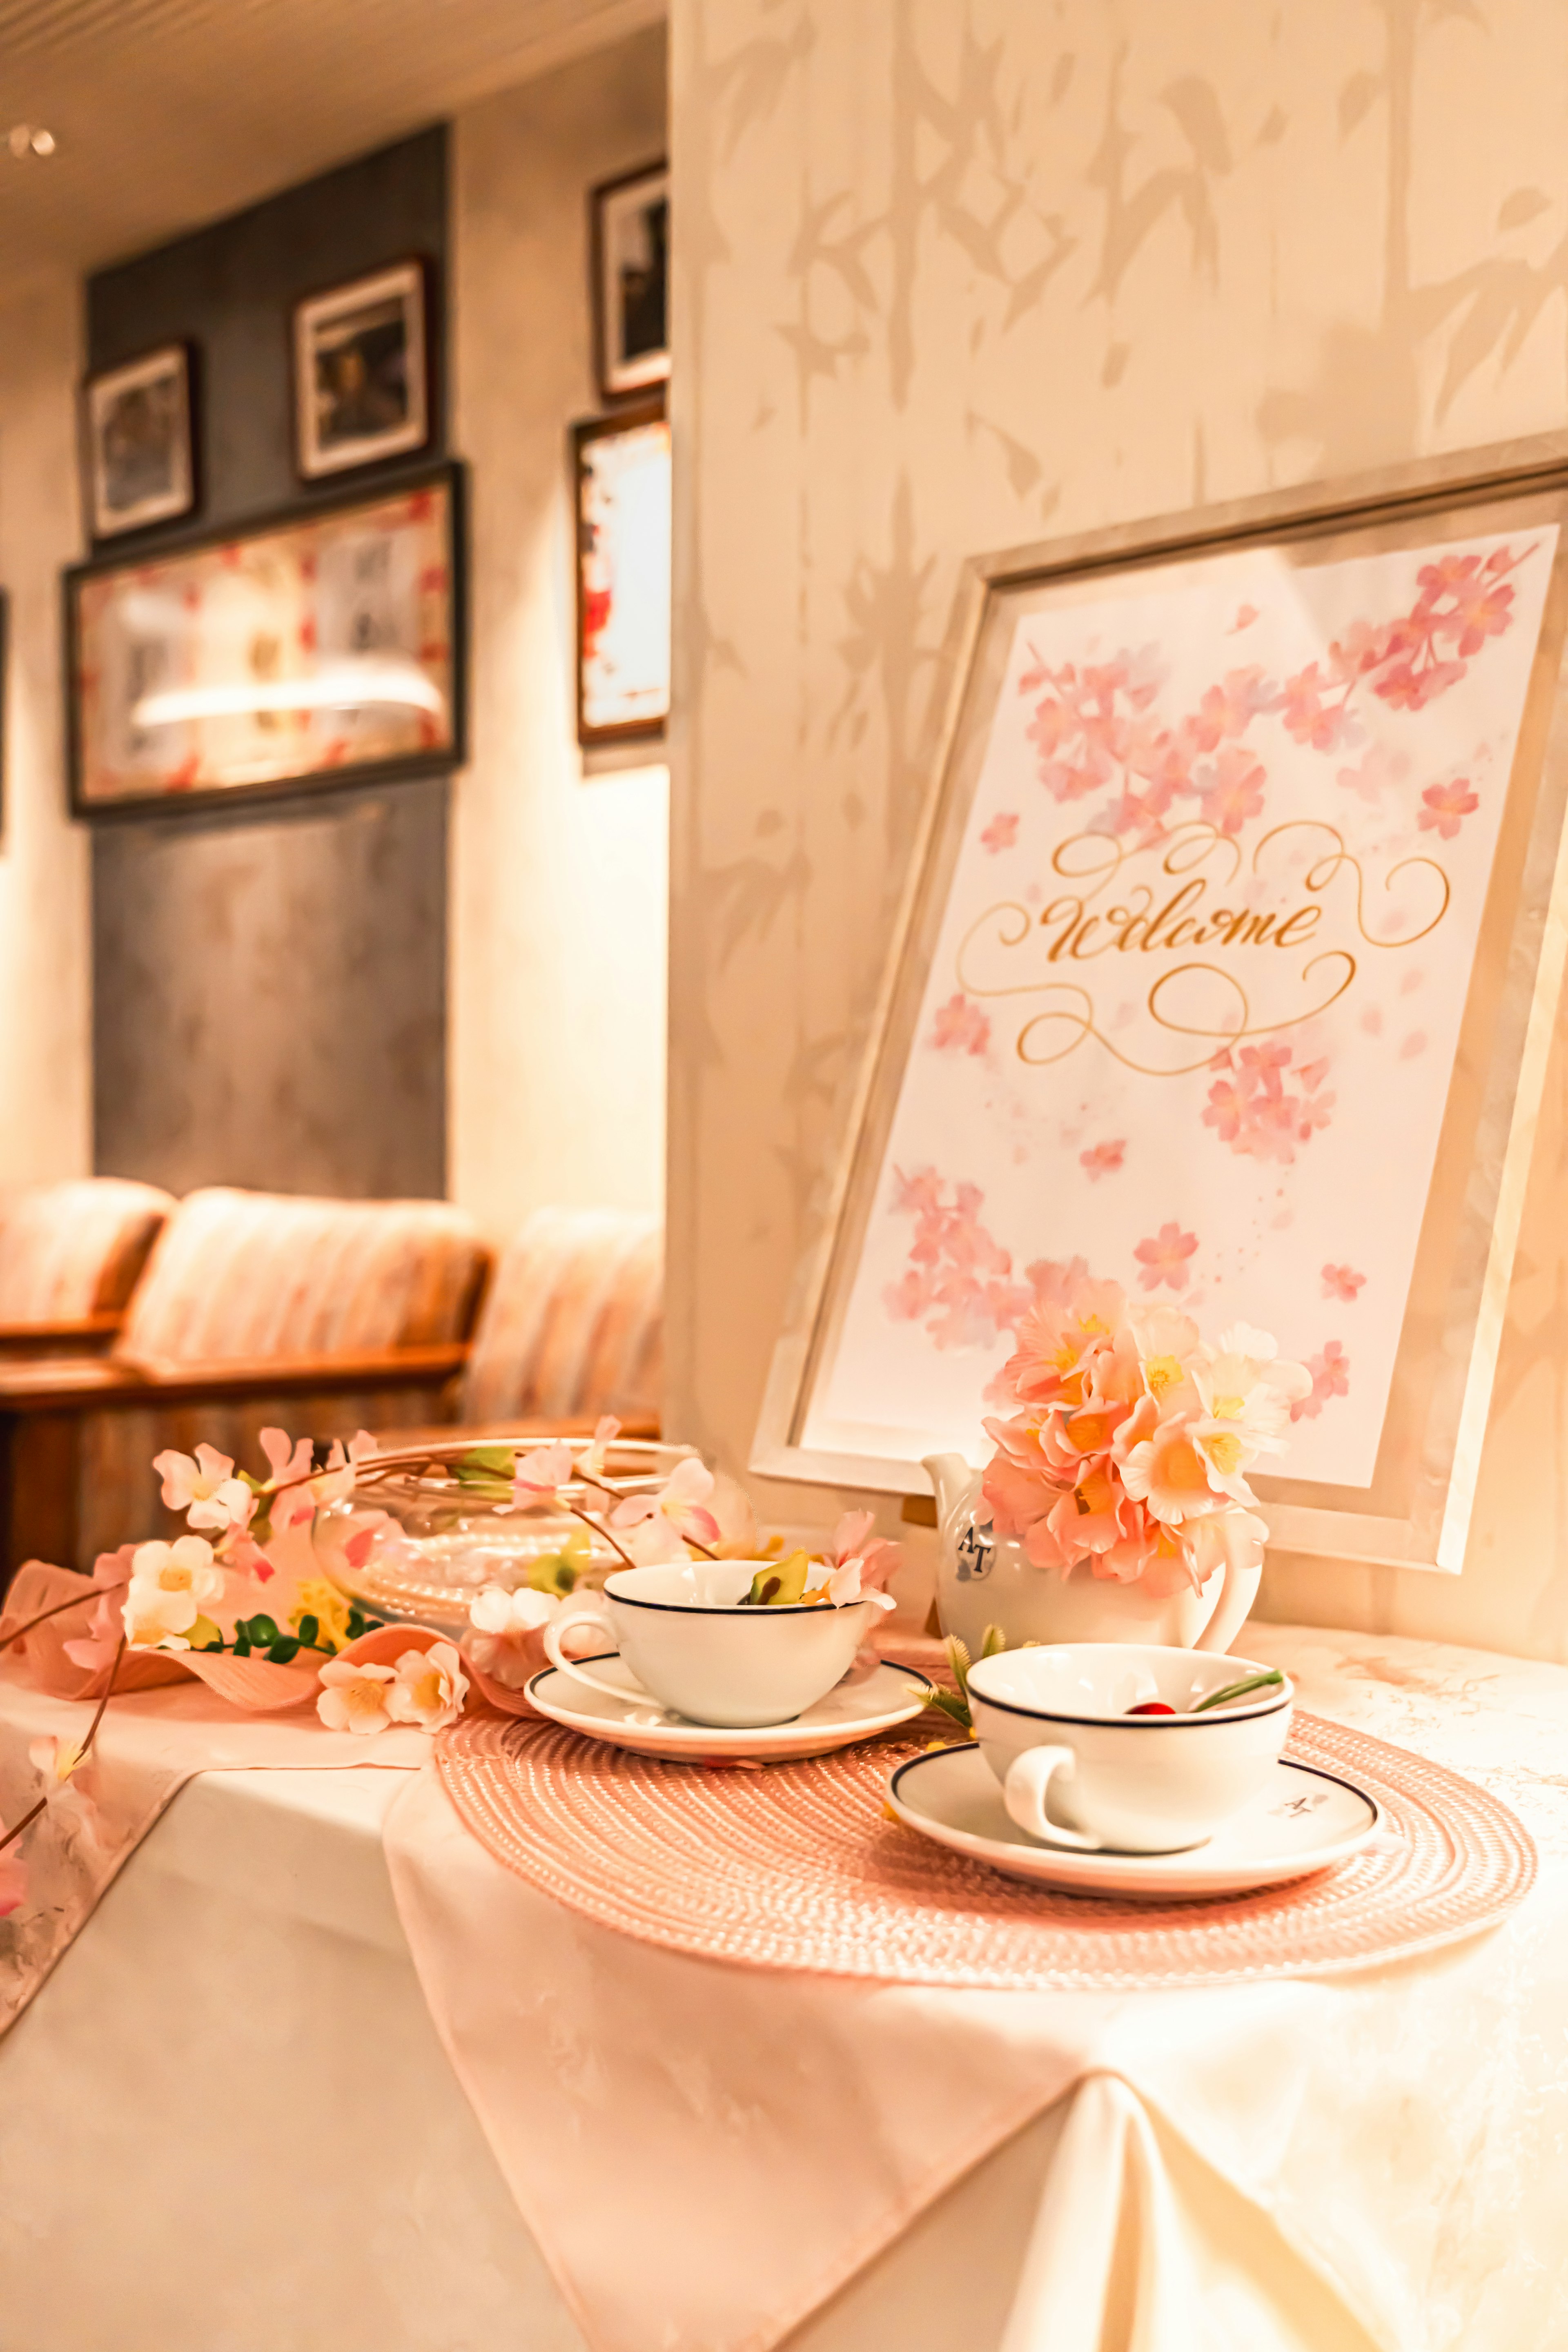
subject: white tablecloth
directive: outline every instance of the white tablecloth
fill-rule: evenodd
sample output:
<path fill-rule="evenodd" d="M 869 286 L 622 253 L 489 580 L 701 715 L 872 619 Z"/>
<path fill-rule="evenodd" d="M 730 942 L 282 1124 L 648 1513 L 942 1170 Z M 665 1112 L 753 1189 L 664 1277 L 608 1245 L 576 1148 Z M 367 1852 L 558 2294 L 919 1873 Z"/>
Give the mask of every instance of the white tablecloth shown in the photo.
<path fill-rule="evenodd" d="M 525 1930 L 503 1953 L 472 1951 L 458 1981 L 427 1979 L 458 2056 L 472 2026 L 538 2037 L 566 1983 L 591 1995 L 586 2045 L 540 2044 L 536 2105 L 521 2117 L 487 2117 L 502 2169 L 442 2053 L 382 1859 L 383 1817 L 397 1803 L 400 1864 L 455 1836 L 453 1884 L 491 1869 L 423 1775 L 294 1771 L 205 1775 L 174 1801 L 0 2051 L 0 2352 L 572 2352 L 608 2344 L 669 2352 L 777 2340 L 778 2277 L 748 2278 L 749 2231 L 788 2231 L 807 2299 L 789 2352 L 1556 2352 L 1568 2336 L 1568 1672 L 1426 1645 L 1254 1628 L 1248 1641 L 1303 1675 L 1305 1705 L 1434 1753 L 1499 1789 L 1529 1821 L 1547 1855 L 1541 1887 L 1509 1927 L 1430 1961 L 1340 1980 L 1108 2000 L 1051 1995 L 966 1996 L 754 1976 L 651 1950 L 586 1927 L 513 1882 Z M 679 2162 L 682 2137 L 723 2159 L 724 2194 L 696 2196 Z M 815 2182 L 782 2171 L 806 2128 Z M 668 2108 L 664 2137 L 648 2138 L 649 2086 Z M 827 2049 L 836 2064 L 803 2096 L 812 2061 Z M 521 2197 L 567 2294 L 520 2216 Z"/>

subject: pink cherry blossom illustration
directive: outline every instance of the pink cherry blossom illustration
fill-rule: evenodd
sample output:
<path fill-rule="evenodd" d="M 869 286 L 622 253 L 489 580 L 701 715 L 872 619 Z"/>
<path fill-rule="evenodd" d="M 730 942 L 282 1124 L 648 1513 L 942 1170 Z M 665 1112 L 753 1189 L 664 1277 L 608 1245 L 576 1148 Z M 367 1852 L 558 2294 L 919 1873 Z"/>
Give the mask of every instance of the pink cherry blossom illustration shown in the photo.
<path fill-rule="evenodd" d="M 1100 1142 L 1079 1154 L 1079 1161 L 1091 1181 L 1097 1181 L 1100 1176 L 1119 1171 L 1123 1166 L 1126 1146 L 1126 1139 Z"/>
<path fill-rule="evenodd" d="M 1201 1118 L 1236 1155 L 1290 1165 L 1300 1146 L 1330 1123 L 1336 1097 L 1321 1088 L 1330 1066 L 1326 1056 L 1293 1068 L 1293 1049 L 1274 1041 L 1218 1053 L 1208 1066 L 1218 1074 Z"/>
<path fill-rule="evenodd" d="M 1326 1342 L 1321 1353 L 1308 1360 L 1306 1369 L 1310 1373 L 1313 1384 L 1310 1394 L 1293 1402 L 1290 1409 L 1292 1421 L 1318 1417 L 1326 1402 L 1335 1397 L 1348 1394 L 1350 1361 L 1341 1342 L 1332 1339 Z"/>
<path fill-rule="evenodd" d="M 1196 1235 L 1183 1231 L 1177 1221 L 1167 1221 L 1155 1236 L 1143 1239 L 1132 1252 L 1140 1265 L 1139 1282 L 1146 1289 L 1153 1289 L 1163 1284 L 1179 1291 L 1186 1286 L 1191 1270 L 1188 1262 L 1199 1247 Z"/>
<path fill-rule="evenodd" d="M 1238 835 L 1247 820 L 1263 813 L 1266 772 L 1246 749 L 1229 744 L 1220 751 L 1214 763 L 1194 770 L 1194 782 L 1199 786 L 1201 809 L 1205 819 L 1223 834 Z"/>
<path fill-rule="evenodd" d="M 1366 1276 L 1353 1270 L 1348 1264 L 1337 1265 L 1330 1263 L 1324 1265 L 1321 1270 L 1322 1296 L 1345 1303 L 1354 1303 L 1366 1280 Z"/>
<path fill-rule="evenodd" d="M 985 849 L 994 855 L 1016 845 L 1019 821 L 1018 815 L 1014 813 L 1002 813 L 994 816 L 981 833 L 979 838 Z"/>
<path fill-rule="evenodd" d="M 1228 634 L 1239 634 L 1252 625 L 1260 617 L 1258 608 L 1249 604 L 1244 603 L 1239 606 Z"/>
<path fill-rule="evenodd" d="M 989 1018 L 980 1007 L 973 1003 L 959 991 L 935 1012 L 931 1045 L 938 1050 L 962 1050 L 974 1056 L 985 1053 L 991 1032 Z"/>
<path fill-rule="evenodd" d="M 1449 840 L 1458 836 L 1462 819 L 1479 806 L 1479 796 L 1470 789 L 1468 777 L 1459 777 L 1426 788 L 1421 795 L 1423 805 L 1418 817 L 1418 825 L 1421 830 L 1435 829 L 1443 839 Z"/>
<path fill-rule="evenodd" d="M 993 1343 L 1004 1331 L 1012 1330 L 1036 1301 L 1036 1283 L 1013 1279 L 1013 1258 L 979 1221 L 984 1197 L 982 1189 L 965 1181 L 950 1182 L 928 1166 L 908 1176 L 897 1171 L 890 1215 L 914 1215 L 915 1228 L 902 1277 L 883 1288 L 883 1307 L 894 1321 L 919 1322 L 938 1349 Z"/>

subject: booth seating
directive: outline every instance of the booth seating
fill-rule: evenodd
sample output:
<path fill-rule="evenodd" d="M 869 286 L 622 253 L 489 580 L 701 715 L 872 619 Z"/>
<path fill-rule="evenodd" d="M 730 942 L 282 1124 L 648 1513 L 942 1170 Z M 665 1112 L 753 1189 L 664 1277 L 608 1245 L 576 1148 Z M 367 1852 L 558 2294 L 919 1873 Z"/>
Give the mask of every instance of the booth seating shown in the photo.
<path fill-rule="evenodd" d="M 170 1194 L 148 1184 L 111 1177 L 30 1185 L 0 1197 L 0 1358 L 101 1354 L 120 1332 L 125 1307 L 153 1245 L 176 1203 Z"/>
<path fill-rule="evenodd" d="M 459 1392 L 458 1419 L 464 1425 L 585 1420 L 614 1412 L 629 1433 L 655 1434 L 660 1408 L 663 1323 L 662 1223 L 656 1216 L 597 1209 L 547 1207 L 530 1216 L 497 1261 Z"/>
<path fill-rule="evenodd" d="M 202 1439 L 250 1466 L 260 1467 L 259 1429 L 271 1423 L 320 1439 L 391 1422 L 447 1419 L 489 1257 L 470 1219 L 445 1202 L 337 1202 L 215 1188 L 191 1193 L 170 1215 L 109 1353 L 99 1360 L 0 1363 L 0 1582 L 27 1557 L 87 1569 L 98 1552 L 127 1540 L 180 1532 L 182 1524 L 162 1507 L 152 1458 L 167 1446 L 189 1452 Z"/>

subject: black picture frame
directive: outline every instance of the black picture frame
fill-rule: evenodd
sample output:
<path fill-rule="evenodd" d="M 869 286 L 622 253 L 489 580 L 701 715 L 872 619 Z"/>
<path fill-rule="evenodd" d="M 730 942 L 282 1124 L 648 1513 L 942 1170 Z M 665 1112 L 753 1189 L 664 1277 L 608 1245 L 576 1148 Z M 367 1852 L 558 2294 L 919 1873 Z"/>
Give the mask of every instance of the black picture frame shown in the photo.
<path fill-rule="evenodd" d="M 293 502 L 240 523 L 210 528 L 150 551 L 109 553 L 68 568 L 61 575 L 65 740 L 68 807 L 71 817 L 94 824 L 302 798 L 312 798 L 362 786 L 452 772 L 467 763 L 468 722 L 468 469 L 461 460 L 448 459 L 355 484 L 334 496 Z M 382 758 L 317 766 L 248 782 L 94 796 L 86 789 L 81 609 L 83 593 L 91 583 L 120 574 L 142 576 L 215 549 L 234 547 L 295 530 L 314 530 L 334 516 L 377 507 L 429 490 L 440 491 L 446 498 L 444 556 L 448 630 L 449 738 L 438 745 Z"/>
<path fill-rule="evenodd" d="M 79 436 L 83 510 L 93 546 L 110 546 L 186 520 L 197 512 L 201 497 L 200 436 L 198 420 L 199 354 L 194 342 L 183 339 L 154 347 L 84 378 L 79 393 Z M 168 389 L 173 433 L 173 456 L 168 481 L 117 513 L 110 499 L 106 443 L 112 404 L 160 388 Z"/>
<path fill-rule="evenodd" d="M 648 425 L 667 424 L 666 401 L 661 388 L 653 397 L 622 406 L 607 415 L 578 423 L 570 430 L 574 538 L 574 664 L 576 736 L 583 748 L 662 739 L 667 730 L 669 707 L 669 678 L 667 655 L 665 700 L 658 714 L 608 723 L 596 723 L 588 718 L 584 657 L 588 623 L 586 570 L 592 549 L 592 527 L 584 514 L 585 454 L 598 441 L 637 434 Z"/>
<path fill-rule="evenodd" d="M 670 370 L 668 265 L 669 165 L 664 157 L 593 186 L 589 194 L 591 304 L 595 376 L 600 400 L 605 404 L 643 399 L 668 379 Z M 618 292 L 612 281 L 620 216 L 639 211 L 659 216 L 652 233 L 661 240 L 656 289 L 650 287 L 647 299 L 656 303 L 663 337 L 656 343 L 644 343 L 635 354 L 626 352 L 625 288 Z"/>
<path fill-rule="evenodd" d="M 436 272 L 429 257 L 412 253 L 377 268 L 307 292 L 293 303 L 289 324 L 291 425 L 294 468 L 300 482 L 314 488 L 372 467 L 407 464 L 430 448 L 436 437 L 437 389 Z M 321 451 L 311 426 L 317 335 L 336 318 L 348 319 L 357 310 L 397 300 L 405 305 L 410 410 L 407 419 L 378 432 L 373 428 L 334 453 Z"/>

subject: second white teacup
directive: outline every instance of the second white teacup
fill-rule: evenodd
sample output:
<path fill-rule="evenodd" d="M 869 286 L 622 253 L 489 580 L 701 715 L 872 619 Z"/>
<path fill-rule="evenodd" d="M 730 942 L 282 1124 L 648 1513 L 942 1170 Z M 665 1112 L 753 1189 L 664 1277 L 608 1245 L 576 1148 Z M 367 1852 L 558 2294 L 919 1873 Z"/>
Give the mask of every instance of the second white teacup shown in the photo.
<path fill-rule="evenodd" d="M 756 1574 L 773 1562 L 721 1560 L 675 1563 L 619 1570 L 607 1578 L 602 1591 L 567 1601 L 544 1631 L 544 1648 L 552 1664 L 572 1680 L 624 1700 L 626 1687 L 592 1672 L 595 1661 L 580 1662 L 564 1654 L 561 1637 L 574 1625 L 600 1627 L 652 1698 L 694 1723 L 726 1728 L 758 1728 L 788 1722 L 827 1693 L 847 1673 L 877 1612 L 872 1603 L 740 1606 Z"/>
<path fill-rule="evenodd" d="M 969 1705 L 982 1751 L 1002 1785 L 1006 1811 L 1016 1824 L 1042 1842 L 1081 1850 L 1157 1853 L 1201 1844 L 1262 1790 L 1274 1768 L 1289 1732 L 1294 1693 L 1288 1679 L 1224 1709 L 1196 1714 L 1190 1711 L 1205 1697 L 1267 1669 L 1241 1658 L 1151 1645 L 1105 1643 L 1044 1646 L 1004 1653 L 976 1663 L 968 1673 Z M 1150 1700 L 1163 1701 L 1175 1713 L 1139 1716 L 1127 1710 Z"/>

